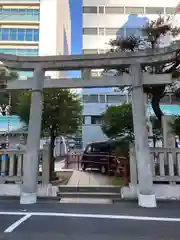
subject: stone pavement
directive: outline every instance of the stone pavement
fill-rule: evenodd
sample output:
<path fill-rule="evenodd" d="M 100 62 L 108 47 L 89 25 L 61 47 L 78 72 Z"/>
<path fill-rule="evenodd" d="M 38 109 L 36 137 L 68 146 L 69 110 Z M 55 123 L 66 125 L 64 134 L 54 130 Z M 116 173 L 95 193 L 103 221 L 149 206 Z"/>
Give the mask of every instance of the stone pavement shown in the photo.
<path fill-rule="evenodd" d="M 72 175 L 68 183 L 68 185 L 77 186 L 94 185 L 98 186 L 101 185 L 109 185 L 109 181 L 108 176 L 100 174 L 102 173 L 98 173 L 100 172 L 84 171 L 86 172 L 75 170 Z"/>

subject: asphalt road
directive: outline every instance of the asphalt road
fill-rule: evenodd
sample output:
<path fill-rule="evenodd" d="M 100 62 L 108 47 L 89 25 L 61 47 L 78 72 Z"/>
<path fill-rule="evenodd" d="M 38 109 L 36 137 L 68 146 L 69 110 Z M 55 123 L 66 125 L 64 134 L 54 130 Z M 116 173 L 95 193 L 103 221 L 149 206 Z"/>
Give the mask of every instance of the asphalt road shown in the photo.
<path fill-rule="evenodd" d="M 98 204 L 77 204 L 39 203 L 35 205 L 27 206 L 19 205 L 18 201 L 0 201 L 0 239 L 11 240 L 19 240 L 24 239 L 29 240 L 31 239 L 36 240 L 72 240 L 85 240 L 111 240 L 153 240 L 180 240 L 180 203 L 176 203 L 172 202 L 159 204 L 158 209 L 144 209 L 137 206 L 137 203 L 133 202 L 102 205 Z"/>

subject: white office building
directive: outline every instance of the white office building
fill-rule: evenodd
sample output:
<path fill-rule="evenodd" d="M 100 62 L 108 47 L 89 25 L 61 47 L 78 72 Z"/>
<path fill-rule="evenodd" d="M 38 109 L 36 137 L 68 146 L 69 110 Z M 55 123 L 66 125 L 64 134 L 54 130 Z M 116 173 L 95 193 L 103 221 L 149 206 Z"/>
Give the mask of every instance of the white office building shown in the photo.
<path fill-rule="evenodd" d="M 125 37 L 131 35 L 143 35 L 139 29 L 145 25 L 148 19 L 153 20 L 157 19 L 159 14 L 166 15 L 174 15 L 176 8 L 179 4 L 179 0 L 158 0 L 160 1 L 153 0 L 149 1 L 135 0 L 128 0 L 124 1 L 116 0 L 83 0 L 83 54 L 104 53 L 109 49 L 109 41 L 119 36 Z M 85 147 L 88 142 L 102 140 L 106 139 L 101 130 L 100 125 L 102 113 L 106 110 L 108 104 L 118 105 L 123 102 L 128 100 L 127 95 L 122 96 L 122 93 L 118 93 L 111 89 L 91 89 L 82 91 L 84 107 L 84 119 L 82 135 L 83 146 Z M 167 36 L 161 40 L 161 46 L 166 46 L 169 42 L 171 36 Z M 180 16 L 178 12 L 173 20 L 175 24 L 179 24 Z M 96 76 L 100 73 L 94 70 L 91 74 Z"/>

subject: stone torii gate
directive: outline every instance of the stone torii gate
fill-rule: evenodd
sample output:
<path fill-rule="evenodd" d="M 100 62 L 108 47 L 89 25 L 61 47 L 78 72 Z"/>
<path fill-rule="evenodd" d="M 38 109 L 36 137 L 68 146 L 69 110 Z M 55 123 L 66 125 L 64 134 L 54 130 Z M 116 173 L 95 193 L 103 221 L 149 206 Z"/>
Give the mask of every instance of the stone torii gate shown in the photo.
<path fill-rule="evenodd" d="M 174 44 L 173 48 L 160 49 L 159 51 L 141 51 L 138 53 L 119 53 L 83 55 L 59 56 L 31 57 L 22 57 L 10 55 L 0 54 L 0 59 L 6 67 L 14 70 L 27 71 L 34 71 L 34 78 L 26 81 L 13 81 L 8 83 L 7 90 L 24 89 L 28 89 L 32 90 L 30 117 L 26 152 L 24 161 L 23 176 L 23 182 L 20 202 L 23 204 L 29 204 L 36 203 L 37 199 L 37 178 L 38 160 L 42 112 L 42 104 L 43 100 L 42 96 L 43 88 L 81 88 L 104 87 L 115 87 L 128 85 L 132 85 L 133 123 L 134 121 L 135 141 L 136 154 L 138 165 L 139 193 L 138 197 L 139 205 L 145 207 L 156 207 L 156 200 L 153 189 L 150 153 L 148 143 L 148 135 L 146 125 L 144 102 L 143 85 L 148 84 L 167 84 L 171 83 L 171 77 L 168 75 L 150 75 L 141 72 L 141 64 L 151 64 L 157 62 L 166 62 L 176 58 L 176 51 L 180 49 L 180 46 Z M 98 69 L 107 68 L 115 69 L 121 65 L 130 66 L 130 76 L 125 75 L 123 76 L 113 77 L 91 78 L 91 69 Z M 46 70 L 51 71 L 82 70 L 82 79 L 45 79 L 45 73 Z"/>

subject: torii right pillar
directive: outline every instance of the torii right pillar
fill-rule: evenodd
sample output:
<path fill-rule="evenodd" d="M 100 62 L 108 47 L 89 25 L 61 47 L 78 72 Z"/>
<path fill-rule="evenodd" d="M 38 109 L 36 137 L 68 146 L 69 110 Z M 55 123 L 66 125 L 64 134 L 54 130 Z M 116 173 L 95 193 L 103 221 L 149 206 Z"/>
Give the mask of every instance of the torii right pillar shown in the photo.
<path fill-rule="evenodd" d="M 146 122 L 146 118 L 144 104 L 143 81 L 142 74 L 141 65 L 136 63 L 131 65 L 132 87 L 132 100 L 133 116 L 133 120 L 135 139 L 135 146 L 137 162 L 138 182 L 138 204 L 142 207 L 152 208 L 157 206 L 156 203 L 156 198 L 153 189 L 153 179 L 152 174 L 151 159 L 149 146 L 148 141 L 148 132 Z"/>

